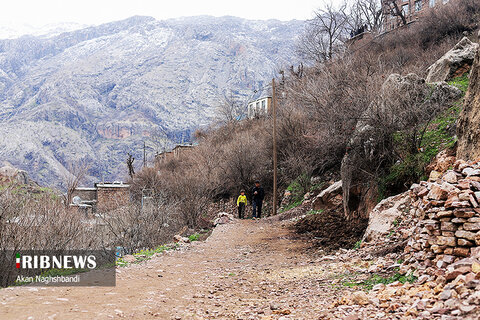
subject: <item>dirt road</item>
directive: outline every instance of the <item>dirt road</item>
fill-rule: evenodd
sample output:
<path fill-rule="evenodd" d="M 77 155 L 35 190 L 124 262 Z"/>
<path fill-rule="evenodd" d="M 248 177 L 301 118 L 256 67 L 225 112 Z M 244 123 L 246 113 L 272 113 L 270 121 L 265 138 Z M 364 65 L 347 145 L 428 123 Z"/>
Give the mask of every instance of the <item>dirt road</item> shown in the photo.
<path fill-rule="evenodd" d="M 316 319 L 323 307 L 331 301 L 337 293 L 330 281 L 335 275 L 335 270 L 325 262 L 315 262 L 306 252 L 306 242 L 294 238 L 289 229 L 277 222 L 244 220 L 217 227 L 207 241 L 193 243 L 183 250 L 170 252 L 146 262 L 119 269 L 116 287 L 67 287 L 45 288 L 19 287 L 0 290 L 0 319 L 151 319 Z"/>

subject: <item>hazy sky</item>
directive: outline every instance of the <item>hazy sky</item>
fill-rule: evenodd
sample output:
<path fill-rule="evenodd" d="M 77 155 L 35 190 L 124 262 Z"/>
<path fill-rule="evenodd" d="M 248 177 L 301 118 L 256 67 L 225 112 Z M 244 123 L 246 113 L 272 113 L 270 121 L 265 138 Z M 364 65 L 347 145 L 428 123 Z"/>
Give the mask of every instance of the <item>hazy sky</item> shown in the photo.
<path fill-rule="evenodd" d="M 52 23 L 65 22 L 75 22 L 85 24 L 98 24 L 123 19 L 135 15 L 145 15 L 152 16 L 158 19 L 163 19 L 196 15 L 209 15 L 218 16 L 229 15 L 252 19 L 268 19 L 272 18 L 281 20 L 302 19 L 308 19 L 312 17 L 312 11 L 322 5 L 322 0 L 298 0 L 292 1 L 270 0 L 144 0 L 2 0 L 0 15 L 0 26 L 8 22 L 41 26 Z"/>

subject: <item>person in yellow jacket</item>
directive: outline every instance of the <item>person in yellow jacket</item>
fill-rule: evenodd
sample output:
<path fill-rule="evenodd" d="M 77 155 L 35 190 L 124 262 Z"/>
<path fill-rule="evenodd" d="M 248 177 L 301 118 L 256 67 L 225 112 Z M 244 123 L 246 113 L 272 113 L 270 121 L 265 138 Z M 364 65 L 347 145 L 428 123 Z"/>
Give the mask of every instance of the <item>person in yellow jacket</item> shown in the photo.
<path fill-rule="evenodd" d="M 245 208 L 247 204 L 247 198 L 245 194 L 245 190 L 241 190 L 240 194 L 237 200 L 237 204 L 239 219 L 243 219 L 244 217 Z"/>

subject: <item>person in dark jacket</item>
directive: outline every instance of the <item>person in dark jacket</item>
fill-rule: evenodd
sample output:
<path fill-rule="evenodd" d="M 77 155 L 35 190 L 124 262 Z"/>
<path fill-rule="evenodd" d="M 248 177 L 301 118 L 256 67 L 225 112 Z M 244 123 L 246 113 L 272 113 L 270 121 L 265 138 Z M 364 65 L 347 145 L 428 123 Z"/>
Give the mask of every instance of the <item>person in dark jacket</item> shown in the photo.
<path fill-rule="evenodd" d="M 252 214 L 252 218 L 254 219 L 258 218 L 259 219 L 261 218 L 261 214 L 263 202 L 265 194 L 264 190 L 261 186 L 259 181 L 256 181 L 251 193 L 252 195 L 252 210 L 253 208 Z"/>

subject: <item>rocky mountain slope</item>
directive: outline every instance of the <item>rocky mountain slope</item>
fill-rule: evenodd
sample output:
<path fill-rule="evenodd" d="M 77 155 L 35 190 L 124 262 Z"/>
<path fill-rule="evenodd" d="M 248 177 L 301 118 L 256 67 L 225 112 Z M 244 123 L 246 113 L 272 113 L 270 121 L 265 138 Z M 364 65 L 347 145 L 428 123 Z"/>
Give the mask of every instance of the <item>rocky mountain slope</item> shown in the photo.
<path fill-rule="evenodd" d="M 162 21 L 147 17 L 135 17 L 125 20 L 65 33 L 49 38 L 26 36 L 17 39 L 0 41 L 0 159 L 28 172 L 38 182 L 60 186 L 64 176 L 68 175 L 67 164 L 82 161 L 90 163 L 90 180 L 124 178 L 126 173 L 126 152 L 132 152 L 139 160 L 142 154 L 143 141 L 147 140 L 148 154 L 153 157 L 154 152 L 188 136 L 197 127 L 207 125 L 214 119 L 216 108 L 224 95 L 229 95 L 231 90 L 245 99 L 269 81 L 277 68 L 292 63 L 296 38 L 303 28 L 302 21 L 250 21 L 232 17 L 218 18 L 202 16 Z"/>
<path fill-rule="evenodd" d="M 50 37 L 58 35 L 62 33 L 69 32 L 81 29 L 88 27 L 88 25 L 81 24 L 72 22 L 56 23 L 49 24 L 39 27 L 34 26 L 27 24 L 9 21 L 10 22 L 2 21 L 0 24 L 0 39 L 15 39 L 25 35 L 39 36 L 44 37 Z"/>

